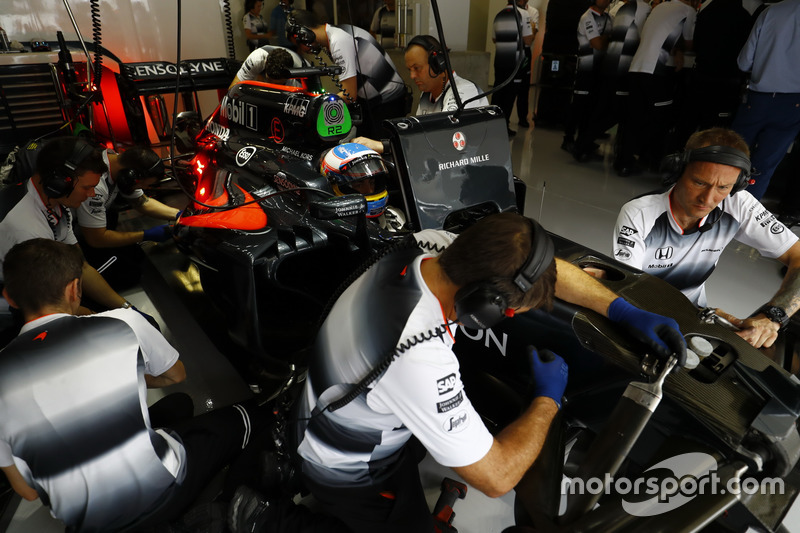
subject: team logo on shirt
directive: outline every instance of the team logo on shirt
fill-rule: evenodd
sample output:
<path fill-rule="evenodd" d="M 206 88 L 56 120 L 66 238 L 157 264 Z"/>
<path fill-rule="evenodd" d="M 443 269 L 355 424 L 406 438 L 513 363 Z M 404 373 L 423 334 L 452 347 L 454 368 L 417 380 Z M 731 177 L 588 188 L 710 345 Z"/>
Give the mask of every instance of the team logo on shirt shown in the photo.
<path fill-rule="evenodd" d="M 785 230 L 785 226 L 781 223 L 776 221 L 770 228 L 770 233 L 777 235 L 781 233 Z"/>
<path fill-rule="evenodd" d="M 655 259 L 660 260 L 668 260 L 672 258 L 674 252 L 673 247 L 670 246 L 666 247 L 657 249 L 654 255 Z"/>
<path fill-rule="evenodd" d="M 622 237 L 618 237 L 617 242 L 619 244 L 627 247 L 634 248 L 635 246 L 635 242 L 629 239 L 624 238 Z"/>
<path fill-rule="evenodd" d="M 451 433 L 455 433 L 459 432 L 463 430 L 467 427 L 468 423 L 468 415 L 466 410 L 462 410 L 457 413 L 449 417 L 443 424 L 443 428 L 445 432 Z"/>
<path fill-rule="evenodd" d="M 437 380 L 437 385 L 438 393 L 440 396 L 448 393 L 454 390 L 457 380 L 456 375 L 453 373 L 445 377 Z"/>
<path fill-rule="evenodd" d="M 627 237 L 637 233 L 639 232 L 636 229 L 628 227 L 629 226 L 623 226 L 620 230 L 619 234 Z"/>
<path fill-rule="evenodd" d="M 466 144 L 466 138 L 463 132 L 458 131 L 453 134 L 452 140 L 453 146 L 459 151 L 464 151 Z"/>
<path fill-rule="evenodd" d="M 257 150 L 257 147 L 251 146 L 246 146 L 238 151 L 235 157 L 235 161 L 237 165 L 241 167 L 247 164 L 250 158 L 254 155 Z"/>
<path fill-rule="evenodd" d="M 456 396 L 442 402 L 437 402 L 437 413 L 444 413 L 456 408 L 462 403 L 463 399 L 463 393 L 459 392 Z"/>

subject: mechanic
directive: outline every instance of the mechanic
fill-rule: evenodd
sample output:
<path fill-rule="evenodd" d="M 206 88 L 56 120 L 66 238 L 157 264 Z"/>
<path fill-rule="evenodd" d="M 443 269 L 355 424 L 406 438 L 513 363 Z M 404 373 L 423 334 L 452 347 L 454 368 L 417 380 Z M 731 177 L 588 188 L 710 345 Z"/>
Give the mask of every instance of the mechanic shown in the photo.
<path fill-rule="evenodd" d="M 694 133 L 689 139 L 682 153 L 668 156 L 661 165 L 672 173 L 667 183 L 674 184 L 665 192 L 645 195 L 626 203 L 620 211 L 613 234 L 614 257 L 620 262 L 664 279 L 683 292 L 696 305 L 706 307 L 705 281 L 712 273 L 725 247 L 734 239 L 756 249 L 765 257 L 776 258 L 789 267 L 782 284 L 775 295 L 752 316 L 743 320 L 722 311 L 717 312 L 742 330 L 737 334 L 757 348 L 771 346 L 777 338 L 778 331 L 800 307 L 800 245 L 796 236 L 746 190 L 750 171 L 749 149 L 746 142 L 733 130 L 713 128 Z"/>
<path fill-rule="evenodd" d="M 411 39 L 405 49 L 405 62 L 411 77 L 421 92 L 419 104 L 416 111 L 416 116 L 445 111 L 455 111 L 457 107 L 452 85 L 445 64 L 444 52 L 438 40 L 429 35 L 418 35 Z M 453 71 L 454 84 L 463 103 L 483 93 L 474 82 L 460 77 Z M 370 139 L 366 137 L 356 137 L 352 141 L 364 145 L 381 154 L 389 152 L 389 141 Z M 465 108 L 475 108 L 490 105 L 486 96 L 466 102 Z"/>
<path fill-rule="evenodd" d="M 295 52 L 279 46 L 266 45 L 256 49 L 250 53 L 240 68 L 229 87 L 242 81 L 255 80 L 282 85 L 302 86 L 297 80 L 287 80 L 284 76 L 283 70 L 290 68 L 300 68 L 309 64 Z"/>
<path fill-rule="evenodd" d="M 34 238 L 45 238 L 77 246 L 77 240 L 73 232 L 71 209 L 77 209 L 85 201 L 93 196 L 101 177 L 108 169 L 101 151 L 88 143 L 75 137 L 54 138 L 46 144 L 37 157 L 35 174 L 26 182 L 8 187 L 0 191 L 0 265 L 13 245 Z M 84 261 L 83 272 L 83 294 L 96 304 L 107 309 L 132 306 L 123 297 L 116 293 L 94 267 Z M 82 306 L 78 313 L 87 314 L 91 311 Z"/>
<path fill-rule="evenodd" d="M 218 471 L 242 451 L 251 435 L 258 433 L 269 419 L 257 408 L 238 404 L 193 418 L 176 421 L 167 429 L 155 429 L 146 413 L 147 388 L 160 388 L 184 381 L 186 373 L 177 351 L 134 310 L 117 309 L 84 317 L 74 316 L 80 304 L 83 259 L 79 248 L 39 237 L 13 246 L 4 261 L 5 297 L 21 309 L 26 322 L 19 336 L 3 350 L 0 360 L 0 405 L 4 406 L 0 426 L 0 466 L 15 491 L 28 501 L 40 498 L 71 531 L 118 531 L 135 523 L 154 524 L 179 517 Z"/>
<path fill-rule="evenodd" d="M 165 169 L 161 158 L 149 148 L 133 147 L 120 154 L 104 149 L 102 156 L 107 167 L 95 189 L 95 195 L 82 203 L 76 212 L 81 248 L 88 263 L 95 268 L 110 264 L 103 272 L 103 276 L 115 290 L 124 290 L 138 282 L 140 275 L 139 265 L 144 257 L 142 250 L 137 244 L 146 241 L 164 242 L 172 237 L 171 225 L 165 224 L 138 231 L 116 231 L 116 213 L 111 208 L 118 195 L 125 199 L 140 214 L 156 219 L 175 221 L 180 213 L 178 209 L 164 204 L 146 195 L 142 189 L 164 178 Z"/>
<path fill-rule="evenodd" d="M 532 347 L 526 355 L 532 373 L 534 399 L 526 411 L 495 437 L 489 433 L 462 386 L 458 360 L 452 352 L 456 323 L 486 329 L 506 317 L 537 307 L 549 308 L 554 296 L 587 307 L 623 324 L 663 357 L 675 351 L 682 365 L 686 349 L 676 321 L 636 308 L 570 263 L 553 258 L 553 241 L 537 222 L 511 212 L 486 216 L 458 236 L 442 231 L 426 230 L 416 235 L 417 242 L 383 255 L 339 296 L 321 327 L 311 355 L 308 376 L 297 407 L 297 434 L 304 482 L 327 514 L 340 518 L 353 533 L 433 531 L 433 521 L 422 490 L 417 465 L 425 448 L 439 464 L 451 467 L 462 479 L 492 498 L 511 491 L 538 456 L 551 423 L 559 409 L 567 378 L 567 364 L 558 356 L 540 358 Z M 228 511 L 231 531 L 295 531 L 310 518 L 308 512 L 286 500 L 267 501 L 247 488 L 239 488 Z"/>
<path fill-rule="evenodd" d="M 294 10 L 289 17 L 286 28 L 288 39 L 297 45 L 300 51 L 314 54 L 321 64 L 320 50 L 324 49 L 331 60 L 343 69 L 338 79 L 341 86 L 338 94 L 348 103 L 360 102 L 364 114 L 360 128 L 366 136 L 378 136 L 381 120 L 403 116 L 407 113 L 406 109 L 408 92 L 390 57 L 367 31 L 359 27 L 349 26 L 345 29 L 328 24 L 322 24 L 313 12 L 302 10 Z"/>

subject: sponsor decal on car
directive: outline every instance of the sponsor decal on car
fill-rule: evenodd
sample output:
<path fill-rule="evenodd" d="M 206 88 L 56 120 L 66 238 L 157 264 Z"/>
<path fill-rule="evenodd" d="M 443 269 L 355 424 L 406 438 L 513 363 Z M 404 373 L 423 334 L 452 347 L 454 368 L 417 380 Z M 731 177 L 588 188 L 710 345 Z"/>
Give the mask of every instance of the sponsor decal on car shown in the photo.
<path fill-rule="evenodd" d="M 454 147 L 459 151 L 463 151 L 466 146 L 466 138 L 463 132 L 458 131 L 453 134 L 452 141 Z"/>
<path fill-rule="evenodd" d="M 247 146 L 240 149 L 237 153 L 235 157 L 235 163 L 241 167 L 247 164 L 250 158 L 254 155 L 257 150 L 257 148 L 253 146 Z"/>

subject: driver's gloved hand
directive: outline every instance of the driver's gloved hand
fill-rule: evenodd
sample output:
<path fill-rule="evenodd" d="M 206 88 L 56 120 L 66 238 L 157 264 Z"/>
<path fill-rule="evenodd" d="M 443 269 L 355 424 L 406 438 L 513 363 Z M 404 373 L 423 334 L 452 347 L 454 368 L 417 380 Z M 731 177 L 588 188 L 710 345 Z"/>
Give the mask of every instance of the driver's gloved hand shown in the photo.
<path fill-rule="evenodd" d="M 143 230 L 143 240 L 148 241 L 163 242 L 167 240 L 172 237 L 172 230 L 169 224 L 165 224 Z"/>
<path fill-rule="evenodd" d="M 608 309 L 608 318 L 625 326 L 634 338 L 648 346 L 659 357 L 665 359 L 674 353 L 677 359 L 677 366 L 683 366 L 686 361 L 686 343 L 677 323 L 674 319 L 663 316 L 643 310 L 629 303 L 620 296 L 611 303 Z"/>
<path fill-rule="evenodd" d="M 534 386 L 533 391 L 535 397 L 547 397 L 553 399 L 560 409 L 564 391 L 567 384 L 568 372 L 568 365 L 561 357 L 548 350 L 542 350 L 539 354 L 533 346 L 529 346 L 527 349 L 533 376 Z"/>

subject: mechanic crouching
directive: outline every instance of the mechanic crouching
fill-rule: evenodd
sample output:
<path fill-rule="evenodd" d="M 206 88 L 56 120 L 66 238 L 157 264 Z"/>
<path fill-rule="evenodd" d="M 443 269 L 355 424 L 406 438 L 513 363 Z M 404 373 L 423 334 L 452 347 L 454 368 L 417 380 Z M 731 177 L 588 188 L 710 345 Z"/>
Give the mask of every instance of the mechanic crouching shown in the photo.
<path fill-rule="evenodd" d="M 314 345 L 306 381 L 295 408 L 297 446 L 303 481 L 328 516 L 316 515 L 286 499 L 268 500 L 247 487 L 239 487 L 229 509 L 229 527 L 233 532 L 346 531 L 358 532 L 434 532 L 434 523 L 423 492 L 417 465 L 427 450 L 439 464 L 451 467 L 464 480 L 490 497 L 499 497 L 513 489 L 540 453 L 551 423 L 560 407 L 569 369 L 558 355 L 543 357 L 532 348 L 527 355 L 533 376 L 535 399 L 521 416 L 493 437 L 480 419 L 462 385 L 458 360 L 452 350 L 457 323 L 474 328 L 487 328 L 508 316 L 536 308 L 549 308 L 554 296 L 589 308 L 625 326 L 661 356 L 677 353 L 681 365 L 685 360 L 685 345 L 676 321 L 638 309 L 571 264 L 553 258 L 553 242 L 537 222 L 516 214 L 504 213 L 486 217 L 456 237 L 448 232 L 427 230 L 415 235 L 415 239 L 376 260 L 339 296 L 322 325 Z"/>

